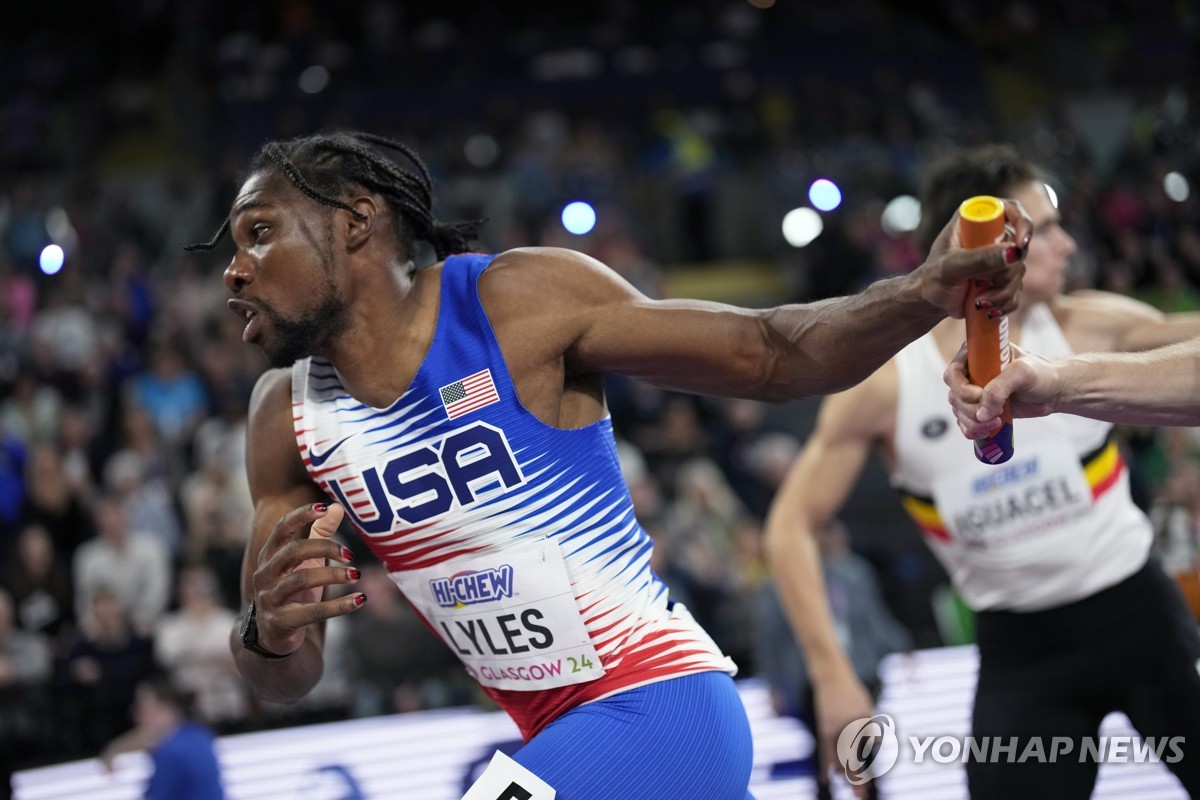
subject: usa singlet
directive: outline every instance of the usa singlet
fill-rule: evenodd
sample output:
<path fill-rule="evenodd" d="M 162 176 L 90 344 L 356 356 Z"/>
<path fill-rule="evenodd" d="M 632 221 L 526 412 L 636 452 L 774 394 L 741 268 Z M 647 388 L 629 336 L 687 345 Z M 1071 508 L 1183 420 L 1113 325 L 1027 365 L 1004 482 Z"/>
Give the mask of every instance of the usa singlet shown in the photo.
<path fill-rule="evenodd" d="M 904 504 L 966 603 L 976 610 L 1034 611 L 1066 604 L 1110 587 L 1138 571 L 1148 558 L 1152 537 L 1149 521 L 1131 500 L 1127 470 L 1107 423 L 1065 414 L 1014 421 L 1014 457 L 1002 465 L 984 465 L 975 458 L 971 444 L 961 436 L 946 398 L 942 375 L 947 363 L 929 333 L 897 354 L 898 392 L 893 483 L 901 492 Z M 1021 346 L 1031 352 L 1051 356 L 1071 354 L 1071 349 L 1050 308 L 1043 304 L 1030 307 L 1021 332 Z"/>
<path fill-rule="evenodd" d="M 432 343 L 408 390 L 388 408 L 368 407 L 349 396 L 330 363 L 316 357 L 293 366 L 292 394 L 297 442 L 310 476 L 330 497 L 344 505 L 349 518 L 416 610 L 458 656 L 474 679 L 515 720 L 526 740 L 570 708 L 641 685 L 705 671 L 737 672 L 683 605 L 669 602 L 665 585 L 650 569 L 651 540 L 638 523 L 619 465 L 609 417 L 580 429 L 562 430 L 546 425 L 522 407 L 478 295 L 477 280 L 493 256 L 463 255 L 447 258 L 442 269 L 438 321 Z"/>

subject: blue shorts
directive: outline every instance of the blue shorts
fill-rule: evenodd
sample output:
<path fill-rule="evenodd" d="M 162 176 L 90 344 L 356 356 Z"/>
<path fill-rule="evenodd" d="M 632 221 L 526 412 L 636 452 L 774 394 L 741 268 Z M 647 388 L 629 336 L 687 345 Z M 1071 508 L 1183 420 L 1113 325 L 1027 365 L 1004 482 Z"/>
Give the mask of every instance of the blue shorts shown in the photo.
<path fill-rule="evenodd" d="M 754 800 L 748 790 L 752 760 L 752 740 L 746 712 L 731 676 L 713 671 L 657 682 L 576 707 L 552 722 L 512 757 L 556 790 L 556 800 L 610 800 L 614 798 L 643 798 L 650 800 Z"/>

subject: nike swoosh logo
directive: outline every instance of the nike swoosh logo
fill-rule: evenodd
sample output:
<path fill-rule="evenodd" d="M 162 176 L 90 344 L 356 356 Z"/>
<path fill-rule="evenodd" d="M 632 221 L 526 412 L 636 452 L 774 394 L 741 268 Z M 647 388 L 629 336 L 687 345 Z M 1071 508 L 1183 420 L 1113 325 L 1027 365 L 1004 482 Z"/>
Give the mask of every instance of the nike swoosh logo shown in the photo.
<path fill-rule="evenodd" d="M 310 449 L 309 453 L 310 463 L 312 467 L 321 467 L 335 451 L 350 438 L 352 438 L 353 434 L 346 437 L 329 448 L 322 454 L 318 454 L 314 449 Z"/>

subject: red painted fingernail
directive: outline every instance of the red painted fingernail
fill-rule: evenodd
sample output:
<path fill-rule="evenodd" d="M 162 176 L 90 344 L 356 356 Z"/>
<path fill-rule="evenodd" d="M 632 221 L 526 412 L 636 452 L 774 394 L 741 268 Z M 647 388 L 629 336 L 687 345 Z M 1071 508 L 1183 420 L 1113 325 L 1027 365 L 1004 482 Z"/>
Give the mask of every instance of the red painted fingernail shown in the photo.
<path fill-rule="evenodd" d="M 987 316 L 991 319 L 998 319 L 1004 316 L 1005 312 L 1001 309 L 994 309 L 987 312 Z"/>
<path fill-rule="evenodd" d="M 341 552 L 342 560 L 348 562 L 353 561 L 353 552 L 347 548 L 343 546 Z"/>
<path fill-rule="evenodd" d="M 313 505 L 313 510 L 318 513 L 324 513 L 328 510 L 328 506 L 323 503 L 317 503 Z"/>
<path fill-rule="evenodd" d="M 986 299 L 980 299 L 975 302 L 975 308 L 981 310 L 992 308 L 994 304 L 990 301 Z"/>
<path fill-rule="evenodd" d="M 1021 250 L 1023 251 L 1027 249 L 1031 241 L 1031 234 L 1026 234 L 1023 238 L 1021 244 Z"/>
<path fill-rule="evenodd" d="M 354 599 L 354 604 L 358 607 L 364 605 L 367 599 L 365 594 L 358 594 Z"/>
<path fill-rule="evenodd" d="M 1020 260 L 1021 256 L 1021 249 L 1015 246 L 1009 246 L 1005 251 L 1005 259 L 1006 263 L 1013 263 Z"/>
<path fill-rule="evenodd" d="M 356 581 L 360 578 L 361 574 L 359 569 L 352 567 L 347 569 L 348 579 L 352 581 Z"/>

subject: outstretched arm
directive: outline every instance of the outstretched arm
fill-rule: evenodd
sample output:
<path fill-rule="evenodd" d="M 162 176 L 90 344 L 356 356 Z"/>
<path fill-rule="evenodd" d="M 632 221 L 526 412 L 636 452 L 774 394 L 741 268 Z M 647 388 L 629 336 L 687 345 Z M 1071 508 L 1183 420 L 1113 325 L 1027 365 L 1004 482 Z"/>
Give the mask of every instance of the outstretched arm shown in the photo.
<path fill-rule="evenodd" d="M 956 247 L 956 218 L 943 230 L 924 265 L 906 276 L 881 281 L 854 295 L 814 303 L 755 310 L 696 300 L 651 301 L 602 264 L 575 252 L 549 249 L 512 251 L 498 256 L 481 281 L 481 294 L 493 325 L 517 324 L 528 342 L 544 342 L 546 358 L 562 354 L 568 375 L 620 373 L 675 390 L 780 401 L 838 391 L 864 379 L 896 352 L 947 315 L 961 316 L 969 280 L 988 282 L 981 301 L 998 312 L 1015 309 L 1023 267 L 1023 249 L 1015 243 L 970 251 Z M 1006 206 L 1018 242 L 1028 242 L 1029 222 L 1016 203 Z"/>
<path fill-rule="evenodd" d="M 1131 352 L 1148 350 L 1187 340 L 1200 334 L 1200 313 L 1194 312 L 1166 313 L 1146 303 L 1131 297 L 1101 290 L 1082 290 L 1056 298 L 1056 314 L 1069 325 L 1073 352 Z"/>
<path fill-rule="evenodd" d="M 1014 347 L 1014 361 L 982 389 L 967 382 L 963 369 L 965 356 L 961 350 L 944 373 L 960 428 L 968 438 L 984 438 L 1000 427 L 999 415 L 1006 401 L 1012 399 L 1014 417 L 1041 416 L 1059 411 L 1113 422 L 1147 425 L 1200 425 L 1200 336 L 1183 342 L 1140 353 L 1091 353 L 1051 359 L 1023 352 Z"/>

